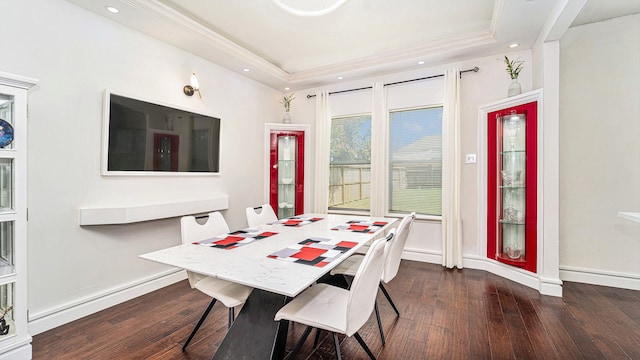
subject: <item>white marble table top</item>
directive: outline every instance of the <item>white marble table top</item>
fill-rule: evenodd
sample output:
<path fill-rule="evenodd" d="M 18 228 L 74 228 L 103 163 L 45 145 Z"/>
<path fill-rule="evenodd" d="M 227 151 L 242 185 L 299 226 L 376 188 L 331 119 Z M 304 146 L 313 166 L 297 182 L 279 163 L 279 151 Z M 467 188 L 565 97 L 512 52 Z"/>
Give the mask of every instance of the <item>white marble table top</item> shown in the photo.
<path fill-rule="evenodd" d="M 228 250 L 191 244 L 185 244 L 141 255 L 140 258 L 184 269 L 205 275 L 219 278 L 287 296 L 294 297 L 372 239 L 382 236 L 391 228 L 397 219 L 327 214 L 304 214 L 303 216 L 319 217 L 324 219 L 299 227 L 291 227 L 280 225 L 262 225 L 254 228 L 279 233 L 247 245 Z M 356 246 L 343 254 L 341 258 L 322 267 L 313 266 L 269 258 L 266 256 L 310 237 L 318 237 L 357 242 Z M 345 231 L 330 230 L 350 220 L 386 221 L 387 225 L 373 234 L 368 234 Z"/>

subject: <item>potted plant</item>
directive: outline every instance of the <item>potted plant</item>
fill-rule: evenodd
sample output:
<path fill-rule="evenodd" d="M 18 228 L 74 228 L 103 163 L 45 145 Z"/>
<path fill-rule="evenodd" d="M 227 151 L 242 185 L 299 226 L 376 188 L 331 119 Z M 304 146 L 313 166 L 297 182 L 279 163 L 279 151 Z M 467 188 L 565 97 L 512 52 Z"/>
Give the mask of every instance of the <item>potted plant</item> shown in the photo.
<path fill-rule="evenodd" d="M 506 70 L 509 74 L 512 80 L 510 87 L 509 85 L 508 96 L 512 96 L 517 95 L 521 93 L 521 84 L 517 81 L 519 74 L 522 70 L 524 61 L 519 58 L 513 59 L 515 60 L 511 60 L 506 56 L 504 56 L 504 61 L 506 65 Z"/>
<path fill-rule="evenodd" d="M 285 112 L 283 120 L 284 123 L 290 123 L 291 121 L 290 114 L 289 114 L 291 103 L 294 99 L 295 99 L 293 91 L 292 93 L 283 96 L 282 100 L 279 102 L 284 105 Z"/>

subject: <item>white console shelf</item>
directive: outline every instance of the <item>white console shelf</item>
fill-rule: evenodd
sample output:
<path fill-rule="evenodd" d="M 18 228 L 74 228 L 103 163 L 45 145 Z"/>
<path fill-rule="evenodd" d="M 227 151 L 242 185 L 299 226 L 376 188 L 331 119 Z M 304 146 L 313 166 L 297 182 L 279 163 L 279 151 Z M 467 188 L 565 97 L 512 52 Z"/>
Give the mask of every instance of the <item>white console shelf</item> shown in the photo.
<path fill-rule="evenodd" d="M 163 202 L 142 204 L 122 205 L 100 206 L 90 206 L 79 208 L 79 225 L 103 225 L 124 224 L 189 215 L 221 210 L 228 209 L 228 195 L 223 194 L 212 197 L 194 200 L 184 200 L 169 202 Z"/>
<path fill-rule="evenodd" d="M 618 212 L 618 216 L 627 220 L 635 222 L 640 223 L 640 212 Z"/>

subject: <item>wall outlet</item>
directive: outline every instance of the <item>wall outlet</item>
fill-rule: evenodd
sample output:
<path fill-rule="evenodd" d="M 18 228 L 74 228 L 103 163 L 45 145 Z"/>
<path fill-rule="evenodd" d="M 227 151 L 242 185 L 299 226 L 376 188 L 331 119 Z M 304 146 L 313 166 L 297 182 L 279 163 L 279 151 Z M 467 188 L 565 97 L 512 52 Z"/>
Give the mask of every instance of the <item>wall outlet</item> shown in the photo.
<path fill-rule="evenodd" d="M 466 154 L 465 159 L 465 163 L 469 164 L 473 164 L 476 163 L 476 154 Z"/>

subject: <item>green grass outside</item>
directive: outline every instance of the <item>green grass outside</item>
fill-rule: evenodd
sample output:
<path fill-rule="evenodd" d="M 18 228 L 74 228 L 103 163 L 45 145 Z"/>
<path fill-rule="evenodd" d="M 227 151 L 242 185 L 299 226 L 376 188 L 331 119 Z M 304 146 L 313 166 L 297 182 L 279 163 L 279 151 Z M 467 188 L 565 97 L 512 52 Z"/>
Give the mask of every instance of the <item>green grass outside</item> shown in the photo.
<path fill-rule="evenodd" d="M 407 189 L 394 191 L 392 196 L 393 202 L 392 211 L 405 212 L 409 212 L 414 211 L 418 214 L 433 215 L 442 215 L 442 209 L 441 203 L 442 193 L 441 189 Z M 370 198 L 364 198 L 359 200 L 340 205 L 334 206 L 331 208 L 346 209 L 370 209 Z M 401 204 L 406 204 L 404 209 Z"/>

